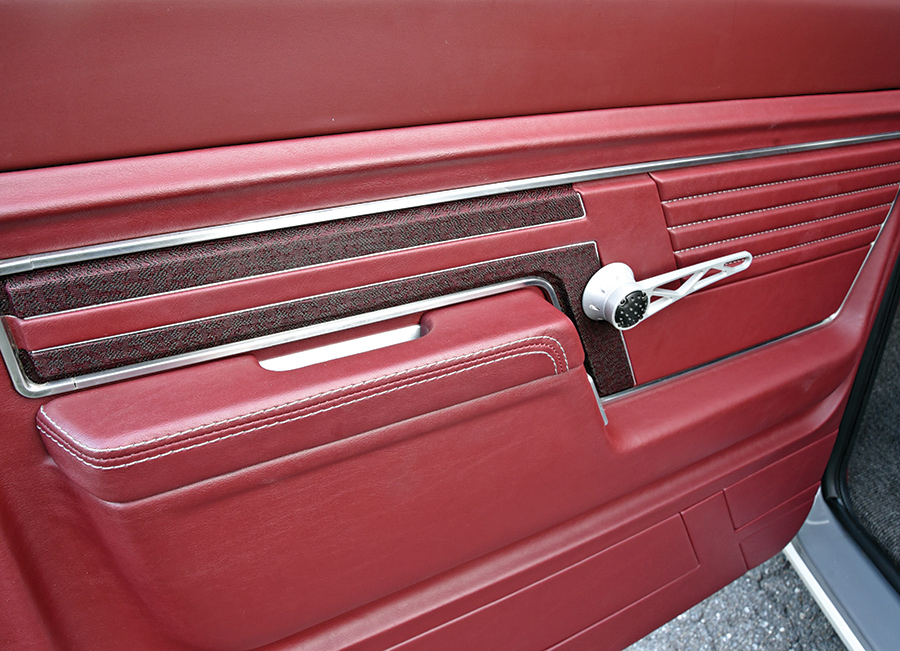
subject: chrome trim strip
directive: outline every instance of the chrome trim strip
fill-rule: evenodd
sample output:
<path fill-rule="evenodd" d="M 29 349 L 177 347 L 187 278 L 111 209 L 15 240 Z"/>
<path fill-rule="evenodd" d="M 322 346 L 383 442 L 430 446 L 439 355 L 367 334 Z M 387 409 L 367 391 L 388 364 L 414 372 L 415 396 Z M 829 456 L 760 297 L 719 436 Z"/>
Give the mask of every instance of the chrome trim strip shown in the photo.
<path fill-rule="evenodd" d="M 900 131 L 763 148 L 724 153 L 695 156 L 577 171 L 433 192 L 296 213 L 260 219 L 63 250 L 0 260 L 0 276 L 113 256 L 305 225 L 440 203 L 474 198 L 510 192 L 680 168 L 871 143 L 900 138 Z"/>
<path fill-rule="evenodd" d="M 422 325 L 416 324 L 321 346 L 313 348 L 259 360 L 260 367 L 273 372 L 287 372 L 310 366 L 386 348 L 413 341 L 422 336 Z"/>
<path fill-rule="evenodd" d="M 18 359 L 5 326 L 0 321 L 0 354 L 9 374 L 14 389 L 23 396 L 31 398 L 37 398 L 67 392 L 76 389 L 73 379 L 69 378 L 43 383 L 35 383 L 25 376 L 19 364 Z"/>
<path fill-rule="evenodd" d="M 174 325 L 187 324 L 195 324 L 255 309 L 272 307 L 289 304 L 301 300 L 308 300 L 352 290 L 366 289 L 389 283 L 410 280 L 426 276 L 449 272 L 461 269 L 510 260 L 533 254 L 553 252 L 588 245 L 592 245 L 599 265 L 599 254 L 596 242 L 590 241 L 576 243 L 534 251 L 522 254 L 516 254 L 433 271 L 416 274 L 379 282 L 356 286 L 309 296 L 302 296 L 252 307 L 218 313 L 203 317 L 124 332 L 29 351 L 35 353 L 41 353 L 67 347 L 74 344 L 95 343 L 113 339 L 126 335 L 141 334 L 168 329 Z M 551 301 L 557 309 L 561 309 L 557 301 L 554 293 Z M 79 310 L 92 308 L 78 308 Z M 32 317 L 36 319 L 41 317 Z"/>
<path fill-rule="evenodd" d="M 578 196 L 582 212 L 578 217 L 559 221 L 536 224 L 499 231 L 495 231 L 408 247 L 365 254 L 353 257 L 322 262 L 249 276 L 212 282 L 201 285 L 115 300 L 97 304 L 38 314 L 26 317 L 16 317 L 26 321 L 39 320 L 49 316 L 63 315 L 83 311 L 95 310 L 99 307 L 106 307 L 172 295 L 196 289 L 207 289 L 245 281 L 254 280 L 323 267 L 349 261 L 355 262 L 389 254 L 402 253 L 425 248 L 445 245 L 487 237 L 502 235 L 564 223 L 585 218 L 586 214 L 581 196 Z M 549 251 L 564 247 L 557 247 L 544 250 Z"/>
<path fill-rule="evenodd" d="M 556 308 L 561 309 L 555 290 L 546 280 L 536 277 L 526 277 L 515 280 L 415 302 L 287 331 L 141 363 L 46 383 L 34 383 L 23 374 L 5 328 L 0 328 L 0 351 L 16 390 L 25 397 L 38 398 L 95 386 L 119 380 L 129 379 L 234 355 L 362 326 L 495 295 L 527 287 L 539 287 Z"/>
<path fill-rule="evenodd" d="M 609 426 L 609 421 L 603 405 L 602 400 L 596 387 L 594 379 L 585 368 L 587 378 L 603 421 L 604 426 Z"/>
<path fill-rule="evenodd" d="M 888 210 L 885 218 L 880 225 L 879 230 L 869 247 L 865 257 L 838 309 L 831 315 L 819 323 L 809 327 L 806 330 L 823 326 L 835 320 L 840 314 L 869 259 L 875 246 L 881 238 L 884 228 L 894 212 L 897 206 L 898 197 L 900 197 L 900 191 L 899 189 Z"/>

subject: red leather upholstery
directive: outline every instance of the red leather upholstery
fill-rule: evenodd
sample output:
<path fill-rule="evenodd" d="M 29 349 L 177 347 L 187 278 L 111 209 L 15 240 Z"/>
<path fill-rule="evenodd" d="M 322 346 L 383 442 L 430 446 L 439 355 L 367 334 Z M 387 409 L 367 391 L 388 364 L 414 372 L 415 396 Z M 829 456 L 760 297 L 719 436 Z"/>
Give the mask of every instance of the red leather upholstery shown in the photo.
<path fill-rule="evenodd" d="M 555 405 L 588 405 L 591 397 L 579 370 L 500 393 L 493 412 L 480 401 L 379 432 L 416 432 L 396 439 L 471 451 L 473 459 L 486 459 L 481 444 L 521 450 L 536 465 L 530 466 L 517 456 L 508 466 L 492 456 L 492 464 L 465 464 L 461 467 L 488 473 L 476 482 L 466 473 L 456 491 L 435 487 L 440 496 L 454 495 L 454 506 L 432 504 L 424 513 L 441 512 L 440 522 L 472 522 L 489 504 L 464 498 L 486 489 L 494 501 L 507 481 L 516 486 L 515 499 L 527 499 L 528 507 L 504 506 L 507 517 L 559 517 L 567 508 L 584 509 L 590 494 L 605 505 L 566 524 L 459 567 L 436 583 L 424 582 L 299 634 L 284 644 L 317 644 L 338 638 L 347 648 L 402 641 L 490 603 L 502 606 L 511 592 L 534 603 L 517 611 L 537 617 L 546 602 L 539 580 L 555 575 L 546 586 L 592 585 L 611 576 L 617 564 L 579 562 L 681 512 L 700 566 L 652 593 L 658 608 L 626 608 L 578 634 L 580 638 L 632 641 L 628 638 L 729 580 L 792 534 L 793 524 L 810 497 L 807 493 L 768 495 L 762 509 L 782 498 L 778 506 L 735 531 L 722 491 L 781 458 L 798 460 L 786 471 L 802 473 L 801 485 L 815 480 L 818 462 L 799 450 L 819 451 L 830 446 L 877 297 L 884 290 L 883 265 L 896 256 L 898 222 L 891 222 L 840 317 L 828 326 L 752 352 L 607 404 L 610 426 L 604 429 L 595 411 L 589 434 L 577 425 L 586 414 L 556 409 Z M 179 636 L 225 648 L 247 647 L 346 608 L 354 599 L 373 598 L 388 589 L 378 568 L 398 566 L 384 542 L 321 516 L 297 517 L 297 509 L 314 508 L 326 495 L 347 496 L 346 500 L 322 502 L 322 508 L 349 508 L 360 500 L 368 507 L 349 518 L 368 527 L 365 515 L 397 475 L 398 466 L 383 466 L 413 458 L 432 464 L 423 473 L 456 482 L 461 468 L 447 474 L 447 453 L 392 454 L 390 446 L 371 452 L 366 464 L 350 470 L 342 490 L 336 466 L 320 466 L 297 476 L 299 457 L 290 457 L 161 495 L 119 506 L 83 497 L 113 558 L 156 617 Z M 388 579 L 410 581 L 462 561 L 454 552 L 485 553 L 487 547 L 467 547 L 434 524 L 405 540 L 453 540 L 453 552 L 420 555 L 420 547 L 405 548 L 401 568 Z M 322 597 L 310 602 L 291 572 L 307 548 L 295 544 L 300 539 L 349 545 L 333 567 L 317 555 L 311 581 L 329 580 L 314 591 Z M 496 545 L 524 522 L 491 518 L 493 526 L 479 520 L 480 544 Z M 267 595 L 284 590 L 291 598 L 274 609 L 257 610 L 246 577 L 254 576 Z M 540 497 L 521 494 L 523 478 L 564 468 L 566 478 L 540 479 Z M 454 623 L 455 635 L 490 635 L 474 619 Z M 574 453 L 558 466 L 549 466 L 546 445 Z M 237 612 L 228 594 L 251 599 L 249 616 Z M 293 490 L 307 480 L 318 489 L 299 502 Z M 271 565 L 244 565 L 247 547 L 253 547 L 252 559 L 267 558 Z M 420 425 L 449 425 L 444 434 L 421 434 Z M 593 440 L 603 454 L 587 453 L 574 442 Z M 294 527 L 315 521 L 317 528 L 298 536 Z M 373 550 L 364 563 L 348 549 Z M 177 543 L 187 531 L 196 547 Z M 496 575 L 496 567 L 517 567 L 508 575 Z M 643 586 L 653 590 L 651 565 Z M 663 541 L 677 540 L 680 534 L 667 530 Z M 397 513 L 395 503 L 386 511 L 376 507 L 375 514 Z M 546 417 L 555 420 L 552 429 L 539 427 Z M 286 521 L 268 514 L 292 513 Z M 581 616 L 573 612 L 569 630 Z M 772 359 L 783 366 L 773 373 Z M 535 504 L 549 509 L 534 514 Z M 696 400 L 714 394 L 716 401 Z M 468 533 L 462 525 L 454 537 Z"/>
<path fill-rule="evenodd" d="M 579 630 L 618 611 L 671 582 L 699 569 L 699 564 L 683 521 L 679 516 L 673 516 L 586 559 L 504 599 L 460 617 L 421 636 L 395 647 L 399 649 L 447 649 L 480 648 L 540 649 L 549 648 L 573 630 Z M 603 578 L 604 590 L 599 584 L 596 590 L 588 590 L 583 599 L 573 600 L 571 595 L 584 593 L 584 574 L 592 574 Z M 532 616 L 523 619 L 523 610 Z M 607 589 L 613 585 L 622 587 L 615 590 Z"/>
<path fill-rule="evenodd" d="M 764 160 L 755 159 L 711 165 L 704 168 L 703 173 L 687 168 L 654 172 L 650 175 L 656 180 L 660 198 L 666 203 L 690 197 L 701 199 L 701 195 L 712 199 L 719 193 L 730 196 L 737 191 L 745 199 L 753 195 L 744 193 L 751 191 L 767 195 L 774 192 L 774 199 L 769 205 L 800 199 L 797 186 L 805 181 L 821 184 L 841 183 L 844 178 L 858 174 L 876 180 L 871 185 L 892 181 L 896 176 L 895 168 L 900 150 L 895 140 L 878 143 L 792 154 Z M 840 191 L 836 185 L 826 185 L 827 189 Z M 816 197 L 817 189 L 809 198 Z M 856 187 L 867 187 L 863 184 Z"/>
<path fill-rule="evenodd" d="M 576 186 L 583 199 L 586 211 L 595 221 L 598 235 L 597 244 L 602 264 L 614 262 L 625 262 L 631 266 L 636 278 L 641 279 L 671 271 L 677 268 L 671 242 L 666 229 L 666 224 L 655 183 L 646 175 L 581 183 Z"/>
<path fill-rule="evenodd" d="M 740 574 L 786 542 L 796 528 L 838 424 L 861 348 L 900 242 L 896 219 L 888 221 L 842 312 L 829 324 L 606 403 L 611 426 L 603 428 L 581 369 L 540 379 L 339 442 L 349 456 L 330 465 L 308 466 L 311 453 L 295 453 L 129 503 L 104 502 L 71 481 L 48 454 L 34 425 L 39 402 L 15 395 L 7 382 L 0 393 L 6 439 L 0 449 L 0 514 L 12 561 L 23 579 L 2 584 L 2 594 L 23 612 L 20 640 L 64 648 L 184 650 L 191 642 L 223 647 L 252 646 L 327 618 L 266 648 L 387 648 L 417 638 L 435 649 L 462 639 L 544 646 L 552 634 L 561 648 L 621 648 Z M 415 191 L 611 164 L 896 129 L 897 92 L 664 107 L 442 126 L 261 145 L 12 174 L 0 179 L 7 213 L 0 221 L 0 248 L 8 255 Z M 616 220 L 589 208 L 586 219 L 213 287 L 54 317 L 45 341 L 169 322 L 566 244 L 606 237 Z M 694 296 L 647 322 L 676 317 L 680 305 L 724 318 L 744 342 L 811 317 L 800 309 L 768 332 L 739 317 L 750 303 L 769 309 L 770 283 L 791 272 L 801 290 L 828 275 L 833 281 L 816 310 L 828 310 L 866 251 L 858 248 L 748 282 L 748 301 L 740 300 L 741 281 Z M 683 359 L 667 351 L 643 378 L 674 364 L 689 364 L 723 343 L 687 312 L 649 340 L 648 352 L 662 340 L 684 349 Z M 797 483 L 766 481 L 767 492 L 742 482 L 785 458 Z M 200 479 L 217 461 L 200 459 L 201 468 L 181 468 L 187 480 Z M 736 529 L 733 517 L 744 491 L 752 500 L 739 508 L 751 520 Z M 644 176 L 635 195 L 645 202 L 650 184 Z M 255 447 L 245 452 L 252 462 L 268 455 Z M 296 589 L 305 578 L 313 582 L 309 594 Z M 616 206 L 609 195 L 595 206 Z"/>
<path fill-rule="evenodd" d="M 621 224 L 628 219 L 628 211 L 605 211 L 609 238 L 617 240 L 616 258 L 606 258 L 603 262 L 640 260 L 650 252 L 641 244 L 658 241 L 661 226 L 666 229 L 677 266 L 684 267 L 745 249 L 755 256 L 750 268 L 700 294 L 691 296 L 625 333 L 636 383 L 647 382 L 722 357 L 825 320 L 837 311 L 897 196 L 900 177 L 900 145 L 888 142 L 833 150 L 652 173 L 658 186 L 665 218 L 643 223 L 645 237 L 617 238 L 616 233 L 629 230 Z M 663 270 L 672 255 L 658 244 L 653 249 Z"/>
<path fill-rule="evenodd" d="M 900 130 L 900 91 L 655 106 L 513 118 L 380 131 L 239 146 L 17 172 L 0 176 L 0 237 L 4 258 L 13 256 L 345 204 L 577 170 Z M 40 222 L 40 237 L 34 237 L 34 219 Z"/>
<path fill-rule="evenodd" d="M 119 502 L 141 498 L 286 455 L 315 449 L 391 424 L 579 367 L 585 359 L 573 325 L 537 291 L 523 291 L 425 313 L 421 322 L 426 335 L 414 341 L 294 371 L 274 372 L 262 369 L 252 356 L 243 356 L 57 398 L 42 407 L 37 421 L 50 454 L 71 479 L 102 499 Z"/>
<path fill-rule="evenodd" d="M 798 495 L 810 489 L 815 493 L 821 471 L 831 454 L 832 444 L 831 439 L 823 439 L 759 471 L 728 488 L 724 492 L 734 526 L 737 530 L 780 505 L 784 500 L 784 495 Z"/>
<path fill-rule="evenodd" d="M 370 603 L 575 516 L 597 502 L 600 443 L 595 433 L 602 423 L 582 369 L 559 375 L 345 440 L 337 449 L 321 449 L 315 464 L 310 455 L 295 455 L 144 500 L 116 506 L 86 497 L 87 506 L 116 565 L 146 605 L 157 626 L 193 646 L 223 649 L 249 649 L 281 638 Z"/>
<path fill-rule="evenodd" d="M 710 288 L 680 301 L 658 314 L 624 333 L 636 383 L 641 384 L 724 357 L 736 352 L 823 321 L 834 314 L 840 308 L 869 249 L 863 247 L 765 275 Z M 718 318 L 709 318 L 714 313 Z"/>
<path fill-rule="evenodd" d="M 898 88 L 900 63 L 895 36 L 900 25 L 900 10 L 878 0 L 814 4 L 802 0 L 718 2 L 714 0 L 647 0 L 641 3 L 585 0 L 492 3 L 421 0 L 316 1 L 129 3 L 99 0 L 84 5 L 58 0 L 7 4 L 0 26 L 0 42 L 4 43 L 3 98 L 0 108 L 0 169 L 15 169 L 215 146 L 415 125 L 626 106 Z"/>
<path fill-rule="evenodd" d="M 323 621 L 570 518 L 599 502 L 596 468 L 602 463 L 601 421 L 584 373 L 580 345 L 572 324 L 537 292 L 523 291 L 434 311 L 421 318 L 427 335 L 412 342 L 292 372 L 274 373 L 260 369 L 250 356 L 57 398 L 44 406 L 37 420 L 50 453 L 68 477 L 101 499 L 85 498 L 115 559 L 162 626 L 186 641 L 205 647 L 248 650 Z"/>
<path fill-rule="evenodd" d="M 894 141 L 842 150 L 795 155 L 779 161 L 755 161 L 721 164 L 702 171 L 673 170 L 652 174 L 659 185 L 670 238 L 678 266 L 687 266 L 741 249 L 749 250 L 757 258 L 745 278 L 834 254 L 871 243 L 897 194 L 900 177 L 900 147 Z"/>
<path fill-rule="evenodd" d="M 38 613 L 37 605 L 29 589 L 28 581 L 23 575 L 23 568 L 19 567 L 16 556 L 12 550 L 8 538 L 4 538 L 0 544 L 0 593 L 3 597 L 4 606 L 0 611 L 0 647 L 11 649 L 38 648 L 51 648 L 51 641 L 44 624 Z"/>

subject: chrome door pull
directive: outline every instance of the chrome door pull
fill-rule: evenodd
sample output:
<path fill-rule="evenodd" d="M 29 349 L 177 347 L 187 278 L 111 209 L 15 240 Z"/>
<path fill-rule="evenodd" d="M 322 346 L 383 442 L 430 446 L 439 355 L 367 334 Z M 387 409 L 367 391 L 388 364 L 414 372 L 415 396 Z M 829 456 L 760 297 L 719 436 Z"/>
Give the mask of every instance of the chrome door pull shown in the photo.
<path fill-rule="evenodd" d="M 603 267 L 590 278 L 583 295 L 582 306 L 588 317 L 594 320 L 605 320 L 621 330 L 632 328 L 644 319 L 658 312 L 679 299 L 749 267 L 753 256 L 745 251 L 697 264 L 640 281 L 635 280 L 632 269 L 625 263 L 612 263 Z M 683 283 L 675 289 L 664 289 L 662 287 L 683 279 Z"/>

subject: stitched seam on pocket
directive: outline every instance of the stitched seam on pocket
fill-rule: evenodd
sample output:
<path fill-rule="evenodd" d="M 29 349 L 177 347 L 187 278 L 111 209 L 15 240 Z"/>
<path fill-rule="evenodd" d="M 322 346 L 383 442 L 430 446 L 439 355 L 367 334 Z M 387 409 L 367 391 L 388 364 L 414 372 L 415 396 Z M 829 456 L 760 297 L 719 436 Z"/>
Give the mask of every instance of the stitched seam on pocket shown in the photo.
<path fill-rule="evenodd" d="M 808 180 L 823 178 L 861 171 L 875 169 L 897 165 L 900 165 L 900 161 L 892 162 L 820 174 L 777 181 L 734 188 L 675 198 L 663 201 L 664 204 L 717 195 L 740 191 L 774 186 Z"/>
<path fill-rule="evenodd" d="M 729 238 L 674 251 L 674 253 L 680 253 L 744 239 L 814 224 L 857 213 L 889 207 L 891 203 L 884 203 L 872 207 L 855 210 L 817 219 L 790 225 Z"/>
<path fill-rule="evenodd" d="M 427 375 L 434 375 L 433 380 L 448 374 L 447 372 L 461 367 L 463 369 L 474 361 L 486 361 L 490 357 L 482 357 L 413 376 L 398 381 L 370 387 L 317 402 L 266 417 L 222 428 L 207 429 L 165 444 L 149 447 L 138 451 L 110 456 L 83 454 L 84 458 L 110 463 L 162 450 L 166 447 L 181 445 L 197 439 L 253 426 L 256 430 L 268 420 L 275 419 L 274 424 L 278 423 L 280 419 L 309 410 L 321 411 L 330 403 L 337 403 L 336 406 L 356 401 L 367 394 L 372 395 L 382 395 L 393 390 L 392 385 L 396 385 L 394 388 L 401 388 L 414 379 L 425 380 Z M 529 345 L 514 347 L 496 354 L 510 353 L 516 350 L 524 350 L 528 348 L 545 348 L 544 344 L 529 344 Z M 554 358 L 545 350 L 537 351 L 548 356 L 553 364 L 555 374 L 559 374 L 559 368 Z M 69 445 L 71 449 L 78 450 L 77 446 Z M 381 390 L 376 393 L 369 393 L 376 390 Z"/>
<path fill-rule="evenodd" d="M 695 225 L 714 222 L 752 214 L 756 214 L 774 210 L 798 206 L 826 200 L 889 188 L 893 188 L 897 187 L 898 183 L 892 183 L 838 194 L 831 195 L 795 202 L 789 203 L 743 212 L 681 224 L 674 226 L 670 226 L 668 230 L 673 230 Z"/>
<path fill-rule="evenodd" d="M 756 255 L 755 257 L 762 257 L 800 248 L 810 245 L 840 238 L 880 227 L 878 224 L 871 226 L 828 237 L 815 240 L 801 244 L 772 251 Z"/>
<path fill-rule="evenodd" d="M 113 463 L 105 465 L 93 464 L 95 460 L 71 448 L 40 422 L 36 423 L 38 428 L 42 432 L 62 450 L 84 465 L 101 470 L 110 470 L 124 468 L 192 449 L 197 448 L 248 433 L 303 419 L 311 416 L 330 411 L 375 397 L 479 368 L 505 360 L 532 354 L 545 355 L 556 363 L 547 351 L 524 351 L 469 366 L 447 373 L 405 384 L 377 393 L 368 395 L 349 401 L 259 426 L 241 430 L 223 436 L 210 439 L 125 463 Z M 306 449 L 314 449 L 321 446 Z"/>
<path fill-rule="evenodd" d="M 431 368 L 478 357 L 505 348 L 512 350 L 519 344 L 531 341 L 550 340 L 559 348 L 555 349 L 549 344 L 543 344 L 561 355 L 566 370 L 569 370 L 569 363 L 564 348 L 557 338 L 547 335 L 537 335 L 514 340 L 483 349 L 399 371 L 386 375 L 339 387 L 270 407 L 225 419 L 208 423 L 145 441 L 109 448 L 94 448 L 76 443 L 70 433 L 49 416 L 43 406 L 39 410 L 40 415 L 59 431 L 59 435 L 66 438 L 74 449 L 87 453 L 108 453 L 131 449 L 137 447 L 148 446 L 161 441 L 174 439 L 187 434 L 254 417 L 304 403 L 314 403 L 317 399 L 366 386 L 373 388 L 383 381 Z M 554 367 L 558 373 L 557 361 L 553 357 Z"/>

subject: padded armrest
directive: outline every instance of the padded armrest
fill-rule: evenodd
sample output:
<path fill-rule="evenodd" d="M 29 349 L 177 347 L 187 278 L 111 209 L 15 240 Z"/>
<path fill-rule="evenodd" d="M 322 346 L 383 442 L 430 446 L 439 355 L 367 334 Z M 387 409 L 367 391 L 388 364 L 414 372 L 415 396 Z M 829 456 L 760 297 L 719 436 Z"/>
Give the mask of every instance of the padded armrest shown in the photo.
<path fill-rule="evenodd" d="M 254 356 L 246 355 L 163 374 L 115 384 L 54 399 L 40 410 L 36 423 L 51 456 L 70 479 L 98 497 L 115 502 L 135 500 L 291 454 L 299 453 L 371 430 L 549 376 L 560 374 L 583 365 L 583 351 L 572 323 L 536 290 L 524 290 L 425 313 L 420 320 L 425 335 L 414 341 L 293 371 L 273 372 L 261 368 Z"/>

